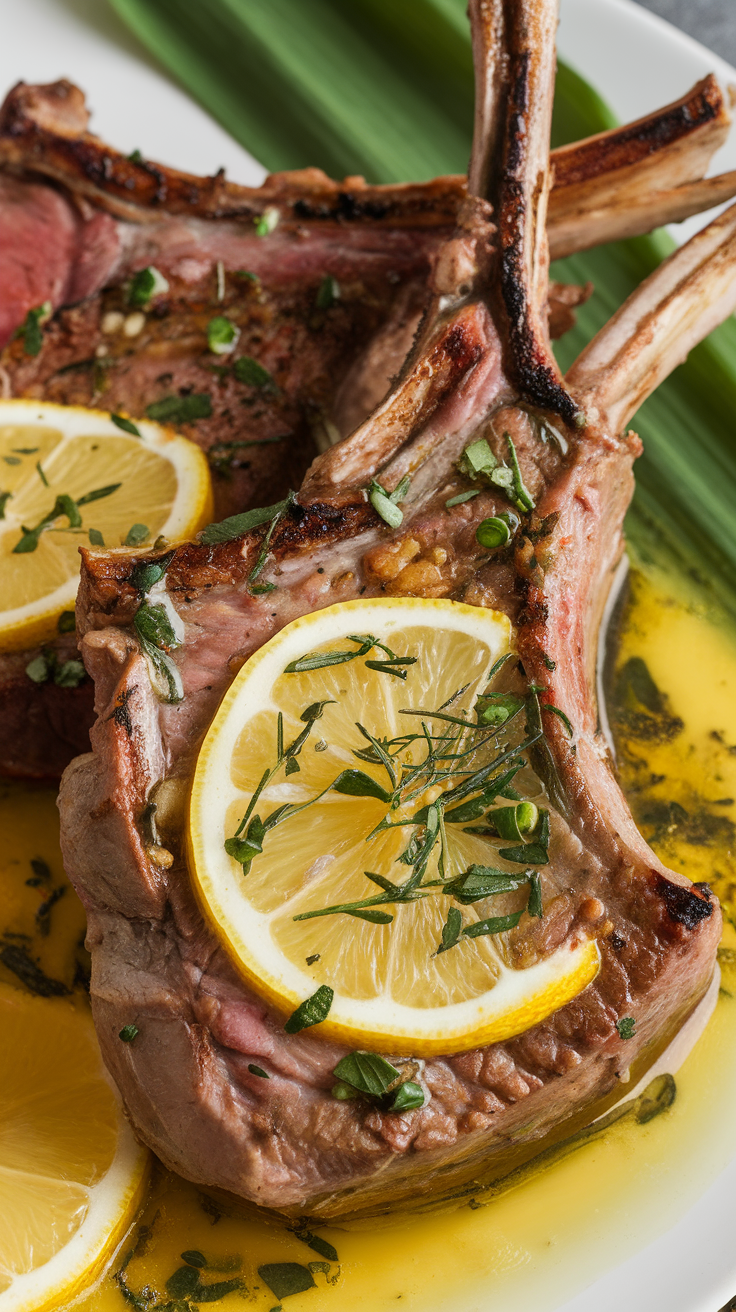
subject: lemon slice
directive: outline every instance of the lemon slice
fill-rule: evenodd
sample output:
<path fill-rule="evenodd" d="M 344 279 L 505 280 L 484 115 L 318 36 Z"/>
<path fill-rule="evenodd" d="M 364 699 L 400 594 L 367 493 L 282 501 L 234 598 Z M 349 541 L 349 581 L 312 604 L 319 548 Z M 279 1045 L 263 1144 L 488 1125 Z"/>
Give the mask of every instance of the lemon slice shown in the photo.
<path fill-rule="evenodd" d="M 576 937 L 545 957 L 534 951 L 531 916 L 523 913 L 518 931 L 472 935 L 472 925 L 519 910 L 530 887 L 462 906 L 436 887 L 437 878 L 460 878 L 475 864 L 523 876 L 523 867 L 503 860 L 487 836 L 468 832 L 437 799 L 471 773 L 499 759 L 504 737 L 453 724 L 433 711 L 475 724 L 473 709 L 496 660 L 510 648 L 510 622 L 498 613 L 443 600 L 387 599 L 350 602 L 317 612 L 290 624 L 246 662 L 227 694 L 200 751 L 191 795 L 188 843 L 191 873 L 203 909 L 244 975 L 261 995 L 287 1014 L 325 985 L 335 993 L 319 1033 L 359 1047 L 424 1056 L 457 1052 L 520 1033 L 569 1001 L 591 981 L 600 966 L 596 942 Z M 444 868 L 440 871 L 441 833 L 433 845 L 422 880 L 436 885 L 420 900 L 367 908 L 390 923 L 375 923 L 346 912 L 299 919 L 295 917 L 381 895 L 382 890 L 365 872 L 400 885 L 413 874 L 410 861 L 429 829 L 406 821 L 423 809 L 447 810 Z M 409 769 L 418 768 L 428 750 L 422 720 L 436 743 L 443 732 L 459 736 L 441 750 L 455 754 L 472 742 L 483 744 L 470 755 L 437 764 L 456 773 L 439 780 L 420 773 L 404 790 L 400 807 L 391 811 L 386 798 L 392 787 L 386 767 L 354 752 L 376 753 L 356 722 L 377 740 L 394 740 L 390 749 Z M 224 844 L 239 832 L 242 844 L 256 815 L 262 823 L 280 807 L 299 808 L 267 831 L 248 868 L 242 846 Z M 455 947 L 436 953 L 449 919 L 457 927 L 459 911 L 464 924 Z M 282 740 L 285 762 L 268 778 L 245 826 L 241 824 L 260 781 L 274 766 Z M 346 661 L 339 658 L 373 636 L 385 645 Z M 311 724 L 309 735 L 287 773 L 288 746 Z M 290 672 L 285 668 L 309 653 L 308 668 Z M 408 655 L 416 663 L 402 666 L 384 663 Z M 387 816 L 393 825 L 369 837 Z M 396 740 L 407 734 L 418 735 L 402 747 Z M 543 878 L 542 898 L 555 894 Z M 330 787 L 339 776 L 348 793 Z"/>
<path fill-rule="evenodd" d="M 74 606 L 79 572 L 78 546 L 94 544 L 118 548 L 132 532 L 132 542 L 152 544 L 160 535 L 171 541 L 190 537 L 211 517 L 212 493 L 206 457 L 193 442 L 152 422 L 134 421 L 140 437 L 119 428 L 108 413 L 26 400 L 0 401 L 0 649 L 26 648 L 52 637 L 60 611 Z M 30 537 L 24 530 L 34 530 L 56 510 L 50 525 Z"/>
<path fill-rule="evenodd" d="M 0 986 L 0 1032 L 4 1056 L 0 1072 L 0 1312 L 40 1312 L 61 1307 L 97 1278 L 133 1220 L 147 1185 L 149 1155 L 138 1145 L 125 1118 L 119 1100 L 103 1070 L 92 1023 L 88 1013 L 66 999 L 40 999 L 7 986 Z"/>

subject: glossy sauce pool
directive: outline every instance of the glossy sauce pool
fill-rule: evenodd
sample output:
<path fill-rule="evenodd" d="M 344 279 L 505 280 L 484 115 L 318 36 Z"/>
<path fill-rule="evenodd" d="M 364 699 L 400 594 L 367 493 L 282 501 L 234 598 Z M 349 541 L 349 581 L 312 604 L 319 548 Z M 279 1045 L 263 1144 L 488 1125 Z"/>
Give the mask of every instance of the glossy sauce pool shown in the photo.
<path fill-rule="evenodd" d="M 539 1169 L 516 1188 L 488 1203 L 410 1219 L 365 1224 L 357 1230 L 321 1226 L 317 1234 L 337 1251 L 336 1263 L 269 1221 L 232 1216 L 192 1186 L 161 1170 L 154 1177 L 151 1197 L 106 1278 L 73 1306 L 101 1312 L 166 1303 L 165 1282 L 181 1264 L 181 1251 L 198 1250 L 207 1260 L 204 1283 L 241 1277 L 244 1286 L 211 1305 L 228 1311 L 244 1305 L 268 1312 L 280 1303 L 256 1272 L 264 1263 L 312 1263 L 313 1288 L 289 1297 L 286 1312 L 342 1312 L 346 1309 L 464 1312 L 487 1307 L 502 1312 L 548 1312 L 670 1227 L 702 1194 L 736 1150 L 736 894 L 734 829 L 736 788 L 736 638 L 725 621 L 717 624 L 694 603 L 676 600 L 673 584 L 662 576 L 655 583 L 634 572 L 617 647 L 610 702 L 621 776 L 639 825 L 665 861 L 694 879 L 710 881 L 723 900 L 727 923 L 721 955 L 722 986 L 714 1016 L 677 1076 L 673 1106 L 644 1125 L 628 1116 L 551 1166 Z M 42 857 L 50 867 L 54 887 L 63 885 L 54 799 L 50 791 L 8 786 L 0 797 L 0 827 L 5 837 L 0 859 L 1 923 L 5 944 L 31 934 L 31 953 L 47 974 L 70 981 L 84 971 L 83 910 L 69 887 L 51 909 L 49 934 L 39 935 L 33 918 L 44 889 L 28 884 L 31 858 Z M 136 1299 L 126 1301 L 113 1275 L 132 1248 L 125 1278 Z M 0 965 L 0 978 L 18 984 L 17 978 Z"/>

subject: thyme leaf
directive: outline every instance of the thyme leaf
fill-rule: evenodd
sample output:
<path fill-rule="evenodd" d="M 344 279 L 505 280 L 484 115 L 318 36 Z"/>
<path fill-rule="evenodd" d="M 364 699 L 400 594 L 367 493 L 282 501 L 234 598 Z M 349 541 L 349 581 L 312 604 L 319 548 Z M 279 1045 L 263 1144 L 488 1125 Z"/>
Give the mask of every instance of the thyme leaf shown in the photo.
<path fill-rule="evenodd" d="M 322 985 L 308 998 L 300 1004 L 285 1023 L 284 1030 L 290 1034 L 298 1033 L 307 1028 L 312 1027 L 324 1021 L 329 1013 L 335 993 L 332 988 L 326 985 Z"/>

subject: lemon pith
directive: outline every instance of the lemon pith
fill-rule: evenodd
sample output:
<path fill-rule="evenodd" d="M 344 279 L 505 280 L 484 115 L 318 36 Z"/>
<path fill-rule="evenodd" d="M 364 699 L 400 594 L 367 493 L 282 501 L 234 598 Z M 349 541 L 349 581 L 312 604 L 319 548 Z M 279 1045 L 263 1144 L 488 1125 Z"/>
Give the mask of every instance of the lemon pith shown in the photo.
<path fill-rule="evenodd" d="M 8 986 L 0 986 L 0 1029 L 4 1052 L 14 1056 L 0 1067 L 0 1213 L 4 1219 L 0 1236 L 0 1312 L 40 1312 L 61 1307 L 97 1278 L 133 1220 L 147 1185 L 149 1157 L 147 1151 L 138 1145 L 122 1111 L 120 1101 L 103 1070 L 91 1020 L 83 1007 L 65 999 L 37 998 Z"/>
<path fill-rule="evenodd" d="M 212 497 L 209 469 L 204 453 L 191 441 L 150 421 L 136 421 L 139 437 L 119 429 L 108 413 L 29 400 L 0 401 L 0 491 L 3 500 L 0 521 L 0 648 L 8 650 L 30 647 L 53 636 L 59 612 L 74 606 L 79 570 L 78 546 L 90 546 L 89 529 L 101 534 L 106 547 L 119 547 L 134 524 L 143 524 L 148 531 L 145 540 L 149 547 L 159 535 L 173 541 L 190 537 L 211 517 Z M 70 497 L 78 508 L 82 523 L 74 527 L 63 513 L 58 514 L 50 528 L 40 533 L 34 550 L 15 551 L 26 529 L 36 527 L 54 508 L 58 497 Z M 88 495 L 118 484 L 118 490 L 88 501 Z"/>
<path fill-rule="evenodd" d="M 413 833 L 401 808 L 395 815 L 396 826 L 365 841 L 386 814 L 386 802 L 371 796 L 344 796 L 332 791 L 268 834 L 247 875 L 224 847 L 224 840 L 234 834 L 262 774 L 274 762 L 278 712 L 282 713 L 284 742 L 290 742 L 305 726 L 300 716 L 311 703 L 327 703 L 299 757 L 300 771 L 285 778 L 283 768 L 260 796 L 258 810 L 263 817 L 285 802 L 297 804 L 315 797 L 343 770 L 359 768 L 380 782 L 383 768 L 355 758 L 355 747 L 367 746 L 354 726 L 358 720 L 376 737 L 406 733 L 404 710 L 436 708 L 463 688 L 452 708 L 467 714 L 496 660 L 509 647 L 510 627 L 506 616 L 448 601 L 385 599 L 342 604 L 295 621 L 251 657 L 230 687 L 200 751 L 191 794 L 188 846 L 192 878 L 203 910 L 249 983 L 286 1015 L 323 983 L 335 990 L 332 1006 L 318 1033 L 359 1046 L 426 1056 L 461 1051 L 522 1032 L 570 1000 L 593 979 L 601 962 L 595 941 L 572 939 L 551 954 L 519 968 L 504 934 L 465 939 L 449 952 L 436 955 L 451 898 L 444 894 L 389 908 L 391 924 L 376 924 L 344 914 L 295 921 L 294 916 L 379 892 L 363 873 L 369 869 L 398 882 L 410 872 L 396 861 Z M 403 682 L 358 660 L 291 674 L 284 668 L 306 652 L 349 648 L 348 634 L 375 634 L 396 653 L 419 656 Z M 498 857 L 485 839 L 455 826 L 447 846 L 453 874 Z M 463 915 L 470 923 L 498 914 L 495 905 L 464 906 Z M 413 810 L 435 799 L 428 793 L 414 802 Z"/>

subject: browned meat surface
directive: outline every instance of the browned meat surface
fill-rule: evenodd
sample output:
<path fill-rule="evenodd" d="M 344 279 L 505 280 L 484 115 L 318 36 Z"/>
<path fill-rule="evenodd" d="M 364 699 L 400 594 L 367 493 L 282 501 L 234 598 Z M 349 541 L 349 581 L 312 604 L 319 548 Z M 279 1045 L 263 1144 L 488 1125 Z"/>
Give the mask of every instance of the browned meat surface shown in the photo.
<path fill-rule="evenodd" d="M 461 177 L 395 187 L 369 187 L 358 177 L 337 184 L 315 169 L 270 176 L 259 189 L 179 173 L 149 161 L 129 160 L 91 135 L 82 91 L 65 81 L 43 87 L 17 85 L 0 111 L 0 342 L 6 343 L 29 309 L 48 301 L 61 308 L 47 328 L 39 356 L 26 355 L 21 339 L 10 344 L 0 361 L 3 394 L 98 406 L 141 416 L 149 405 L 196 396 L 212 413 L 191 423 L 175 415 L 172 421 L 210 452 L 218 517 L 276 500 L 298 484 L 316 452 L 355 428 L 383 397 L 415 334 L 426 300 L 426 277 L 438 246 L 450 233 L 466 188 Z M 732 193 L 734 178 L 698 181 L 729 126 L 729 114 L 714 78 L 706 78 L 681 100 L 645 119 L 554 153 L 556 176 L 548 225 L 553 254 L 562 254 L 691 213 Z M 90 684 L 72 690 L 25 681 L 20 657 L 0 661 L 0 772 L 51 777 L 82 747 L 93 718 Z M 270 374 L 274 384 L 254 386 L 208 350 L 207 324 L 222 313 L 240 328 L 237 357 L 254 357 Z M 152 263 L 166 275 L 170 288 L 132 318 L 126 290 L 131 274 Z M 572 326 L 575 306 L 592 290 L 552 283 L 549 292 L 550 330 L 555 337 Z M 258 237 L 252 221 L 270 208 L 279 211 L 280 223 L 269 236 Z M 28 729 L 18 738 L 19 687 Z M 65 726 L 75 726 L 64 749 Z"/>
<path fill-rule="evenodd" d="M 182 680 L 183 699 L 168 704 L 157 697 L 131 623 L 142 598 L 132 580 L 135 558 L 85 552 L 78 612 L 85 665 L 95 681 L 97 713 L 90 752 L 65 771 L 60 800 L 65 864 L 88 909 L 93 1009 L 103 1052 L 140 1135 L 178 1172 L 289 1214 L 325 1217 L 385 1210 L 426 1194 L 447 1194 L 490 1171 L 511 1146 L 529 1144 L 615 1087 L 633 1061 L 660 1046 L 702 997 L 712 976 L 721 918 L 710 891 L 665 868 L 641 839 L 615 780 L 598 724 L 594 679 L 598 625 L 609 582 L 623 548 L 621 529 L 639 440 L 624 430 L 636 404 L 736 300 L 736 214 L 730 211 L 661 268 L 590 346 L 565 384 L 549 350 L 544 311 L 547 281 L 546 188 L 556 9 L 553 0 L 521 0 L 513 6 L 477 0 L 471 5 L 480 102 L 467 200 L 433 267 L 431 305 L 419 339 L 391 393 L 350 438 L 319 456 L 273 535 L 264 578 L 276 586 L 268 596 L 254 595 L 247 579 L 263 543 L 263 527 L 218 545 L 191 544 L 177 549 L 164 576 L 167 595 L 184 624 L 185 641 L 171 656 Z M 545 915 L 536 927 L 526 915 L 511 935 L 516 951 L 533 959 L 574 935 L 595 935 L 603 953 L 601 974 L 575 1001 L 537 1027 L 503 1044 L 427 1063 L 420 1077 L 428 1097 L 423 1108 L 401 1115 L 331 1098 L 332 1072 L 344 1050 L 319 1038 L 319 1028 L 289 1037 L 279 1016 L 242 982 L 193 903 L 183 852 L 185 801 L 197 750 L 223 693 L 245 658 L 292 618 L 339 600 L 384 594 L 452 597 L 510 615 L 526 677 L 541 687 L 540 701 L 564 710 L 574 727 L 572 739 L 559 717 L 542 712 L 546 764 L 536 764 L 554 811 L 549 864 L 543 868 Z M 474 531 L 482 519 L 510 508 L 497 486 L 448 511 L 445 501 L 471 485 L 456 467 L 465 445 L 483 435 L 501 459 L 510 433 L 534 504 L 507 547 L 493 553 L 478 546 Z M 411 476 L 402 526 L 391 531 L 375 514 L 364 493 L 372 475 L 389 489 Z M 121 1044 L 117 1032 L 133 1020 L 140 1029 L 134 1044 Z M 635 1037 L 623 1040 L 616 1021 L 634 1015 Z M 158 840 L 145 818 L 155 800 Z M 251 1075 L 253 1062 L 268 1070 L 269 1081 Z"/>

